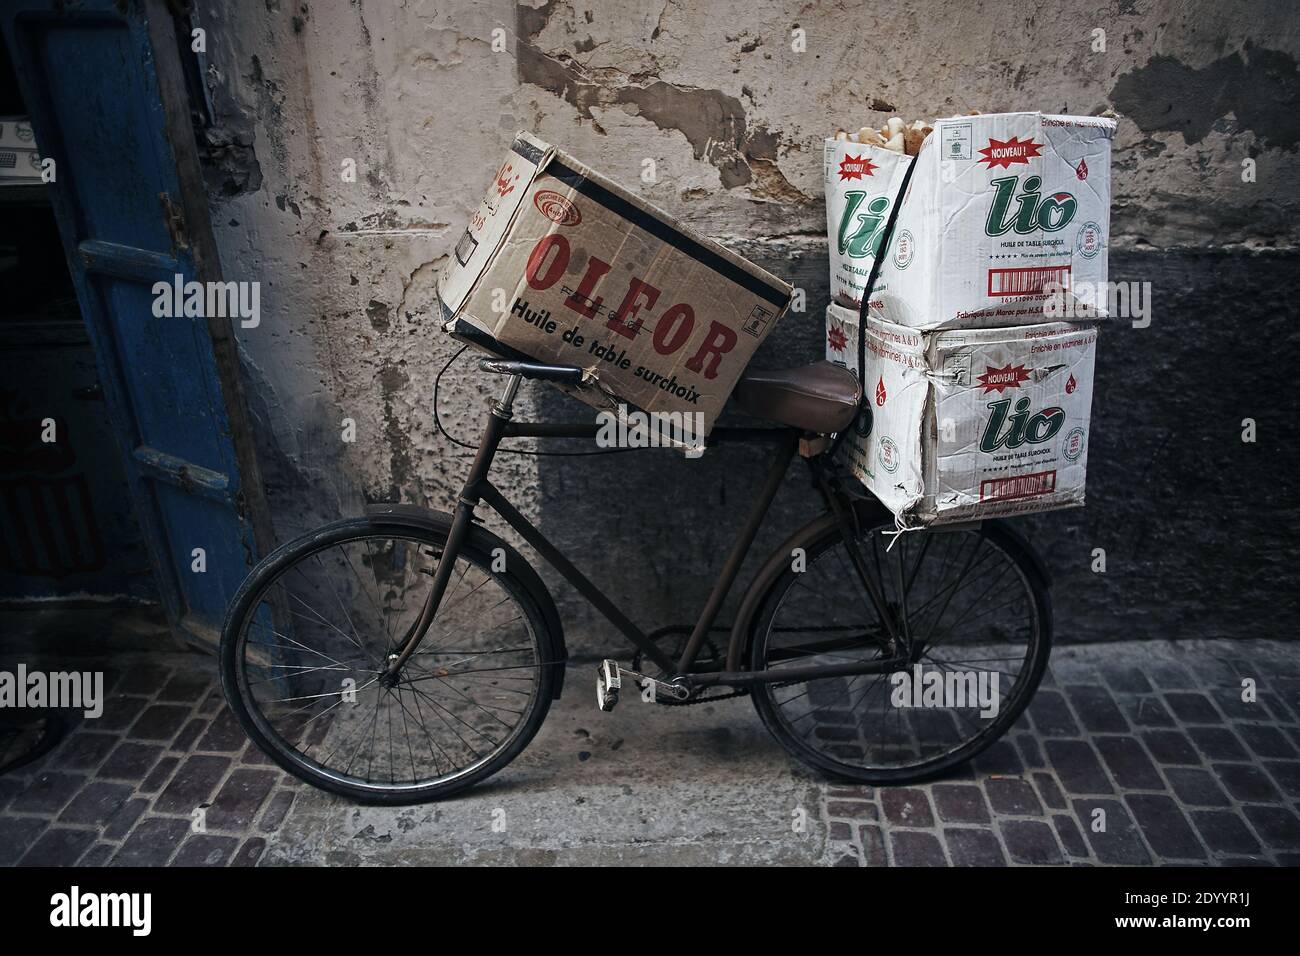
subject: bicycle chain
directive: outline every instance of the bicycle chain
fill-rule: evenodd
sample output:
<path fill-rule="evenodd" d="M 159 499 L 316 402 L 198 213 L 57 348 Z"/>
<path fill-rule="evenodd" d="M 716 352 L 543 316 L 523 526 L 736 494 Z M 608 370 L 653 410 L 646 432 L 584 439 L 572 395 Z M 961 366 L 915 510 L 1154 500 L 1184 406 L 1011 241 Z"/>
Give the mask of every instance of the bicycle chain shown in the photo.
<path fill-rule="evenodd" d="M 726 693 L 708 697 L 700 697 L 683 700 L 679 700 L 668 698 L 661 698 L 656 694 L 653 702 L 667 706 L 691 706 L 706 703 L 711 703 L 748 695 L 749 691 L 745 688 L 736 688 Z"/>
<path fill-rule="evenodd" d="M 725 693 L 696 697 L 685 700 L 663 697 L 657 694 L 652 698 L 655 703 L 665 706 L 691 706 L 722 701 L 751 695 L 747 687 L 737 687 Z M 643 658 L 641 650 L 637 650 L 632 657 L 631 664 L 633 670 L 640 671 Z M 706 638 L 704 644 L 716 660 L 718 656 L 718 649 L 712 641 Z M 785 681 L 772 683 L 773 688 L 782 688 L 799 685 L 800 681 Z M 671 628 L 665 628 L 651 635 L 652 640 L 656 639 L 661 633 L 681 629 L 679 625 Z M 718 628 L 717 630 L 726 631 L 730 628 Z"/>
<path fill-rule="evenodd" d="M 749 695 L 748 688 L 737 688 L 725 693 L 704 697 L 695 697 L 685 700 L 662 697 L 656 693 L 653 699 L 655 703 L 665 706 L 691 706 L 699 704 L 716 702 Z M 715 661 L 718 657 L 718 649 L 712 641 L 706 638 L 704 644 Z M 633 656 L 631 664 L 634 670 L 640 670 L 642 661 L 642 654 L 639 649 Z M 666 633 L 672 630 L 689 630 L 678 626 L 666 628 L 650 636 L 653 641 L 662 633 Z"/>
<path fill-rule="evenodd" d="M 727 692 L 683 700 L 661 697 L 657 694 L 653 697 L 654 702 L 664 706 L 691 706 L 722 701 L 751 695 L 748 687 L 737 687 Z M 690 629 L 679 625 L 675 625 L 660 630 L 650 635 L 651 640 L 656 640 L 674 630 L 685 634 Z M 711 639 L 705 638 L 704 645 L 712 657 L 705 657 L 704 660 L 717 660 L 719 656 L 718 648 Z M 640 672 L 643 661 L 642 652 L 637 649 L 631 660 L 631 668 Z M 772 684 L 775 689 L 798 685 L 801 681 L 787 681 Z M 713 630 L 724 632 L 730 631 L 730 627 L 718 627 Z"/>
<path fill-rule="evenodd" d="M 690 706 L 703 703 L 711 703 L 750 695 L 750 689 L 743 687 L 738 687 L 726 693 L 710 697 L 702 697 L 685 700 L 667 699 L 660 699 L 657 694 L 654 702 L 667 706 Z M 781 688 L 799 685 L 801 681 L 776 682 L 771 685 L 775 688 Z"/>

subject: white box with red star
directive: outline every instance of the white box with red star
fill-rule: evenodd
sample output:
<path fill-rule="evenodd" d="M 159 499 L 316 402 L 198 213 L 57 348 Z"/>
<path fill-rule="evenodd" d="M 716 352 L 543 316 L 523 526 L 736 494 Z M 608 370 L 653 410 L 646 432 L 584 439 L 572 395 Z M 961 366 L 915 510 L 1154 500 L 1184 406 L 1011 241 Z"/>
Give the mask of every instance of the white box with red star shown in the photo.
<path fill-rule="evenodd" d="M 913 158 L 884 148 L 844 140 L 826 139 L 824 153 L 824 178 L 829 248 L 831 295 L 836 302 L 857 307 L 877 253 L 893 200 L 899 192 L 903 177 Z"/>
<path fill-rule="evenodd" d="M 1069 309 L 1055 314 L 1104 318 L 1108 313 L 1107 260 L 1110 194 L 1110 152 L 1116 126 L 1114 119 L 1025 112 L 953 117 L 938 120 L 921 146 L 871 298 L 871 315 L 891 323 L 922 330 L 1001 327 L 1041 323 L 1049 300 L 1063 301 Z M 830 236 L 834 261 L 836 236 Z"/>
<path fill-rule="evenodd" d="M 1061 322 L 999 328 L 922 331 L 871 318 L 865 331 L 864 405 L 838 453 L 857 478 L 908 527 L 1052 510 L 1083 504 L 1097 331 L 1096 325 Z M 858 315 L 833 304 L 827 312 L 827 358 L 858 373 Z"/>

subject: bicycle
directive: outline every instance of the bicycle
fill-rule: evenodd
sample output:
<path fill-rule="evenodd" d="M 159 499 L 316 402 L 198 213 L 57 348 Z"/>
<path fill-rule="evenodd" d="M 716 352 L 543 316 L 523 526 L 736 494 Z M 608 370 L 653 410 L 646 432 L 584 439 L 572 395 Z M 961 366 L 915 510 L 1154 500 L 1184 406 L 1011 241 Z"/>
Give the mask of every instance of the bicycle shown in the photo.
<path fill-rule="evenodd" d="M 535 570 L 515 548 L 476 521 L 476 508 L 488 505 L 637 649 L 629 667 L 607 659 L 597 667 L 597 704 L 609 711 L 628 680 L 656 703 L 680 705 L 749 694 L 766 728 L 796 759 L 834 778 L 881 786 L 938 777 L 985 750 L 1013 724 L 1039 685 L 1050 651 L 1052 622 L 1048 575 L 1023 538 L 999 520 L 898 535 L 892 516 L 834 463 L 832 437 L 853 424 L 861 395 L 855 375 L 826 361 L 782 372 L 747 372 L 732 395 L 739 408 L 777 427 L 715 427 L 711 442 L 770 442 L 776 448 L 763 485 L 694 626 L 644 633 L 527 519 L 488 478 L 503 438 L 595 438 L 598 425 L 515 422 L 512 407 L 524 379 L 581 388 L 582 369 L 507 358 L 482 359 L 481 368 L 509 376 L 503 395 L 491 403 L 486 424 L 453 514 L 398 504 L 377 505 L 283 545 L 257 564 L 234 598 L 223 629 L 219 661 L 225 697 L 249 737 L 286 771 L 319 788 L 369 803 L 406 804 L 450 796 L 498 772 L 526 747 L 563 689 L 568 654 L 556 604 Z M 804 459 L 826 510 L 787 538 L 756 572 L 741 600 L 723 650 L 709 639 L 720 610 L 794 458 Z M 938 706 L 916 691 L 918 682 L 938 691 Z M 992 709 L 978 682 L 998 689 Z"/>

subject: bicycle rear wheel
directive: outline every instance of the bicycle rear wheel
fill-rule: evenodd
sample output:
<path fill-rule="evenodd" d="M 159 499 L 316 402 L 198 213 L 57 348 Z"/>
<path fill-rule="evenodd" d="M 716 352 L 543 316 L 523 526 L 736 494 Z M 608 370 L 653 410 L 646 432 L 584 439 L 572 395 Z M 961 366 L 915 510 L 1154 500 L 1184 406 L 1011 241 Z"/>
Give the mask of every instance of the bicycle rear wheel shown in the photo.
<path fill-rule="evenodd" d="M 852 562 L 838 525 L 816 531 L 804 543 L 806 570 L 789 569 L 770 586 L 752 639 L 750 665 L 754 670 L 860 661 L 890 661 L 885 672 L 758 685 L 752 695 L 760 717 L 779 742 L 803 762 L 837 777 L 877 785 L 912 782 L 941 775 L 985 750 L 1013 724 L 1038 687 L 1050 653 L 1052 618 L 1049 594 L 1025 543 L 1000 522 L 990 520 L 970 529 L 906 532 L 889 551 L 892 517 L 879 508 L 864 507 L 859 545 L 872 580 L 907 639 L 893 640 Z"/>
<path fill-rule="evenodd" d="M 553 696 L 558 667 L 544 616 L 522 580 L 503 568 L 502 555 L 470 540 L 461 548 L 446 593 L 428 632 L 392 687 L 380 681 L 387 659 L 414 625 L 442 556 L 445 533 L 429 527 L 383 525 L 363 518 L 340 521 L 283 546 L 258 565 L 236 595 L 222 633 L 221 678 L 228 702 L 250 738 L 285 769 L 314 786 L 363 801 L 390 804 L 416 803 L 449 795 L 494 774 L 520 752 L 540 727 Z"/>

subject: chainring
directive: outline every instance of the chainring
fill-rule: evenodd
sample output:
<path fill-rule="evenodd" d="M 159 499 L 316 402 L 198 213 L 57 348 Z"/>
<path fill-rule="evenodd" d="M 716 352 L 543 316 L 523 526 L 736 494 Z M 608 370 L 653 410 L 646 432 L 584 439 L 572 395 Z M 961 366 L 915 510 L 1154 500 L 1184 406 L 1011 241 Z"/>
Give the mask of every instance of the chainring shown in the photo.
<path fill-rule="evenodd" d="M 709 688 L 686 700 L 679 700 L 657 695 L 654 699 L 656 703 L 666 706 L 688 706 L 719 701 L 748 695 L 748 688 Z M 664 642 L 669 658 L 678 659 L 683 651 L 693 629 L 686 625 L 671 625 L 659 629 L 646 636 L 657 644 Z M 712 640 L 707 635 L 696 658 L 696 665 L 724 663 L 724 656 Z M 644 661 L 644 654 L 639 648 L 631 660 L 632 669 L 644 673 L 641 666 Z M 731 629 L 718 627 L 714 631 L 728 631 Z M 663 676 L 663 670 L 658 672 L 649 676 Z"/>

